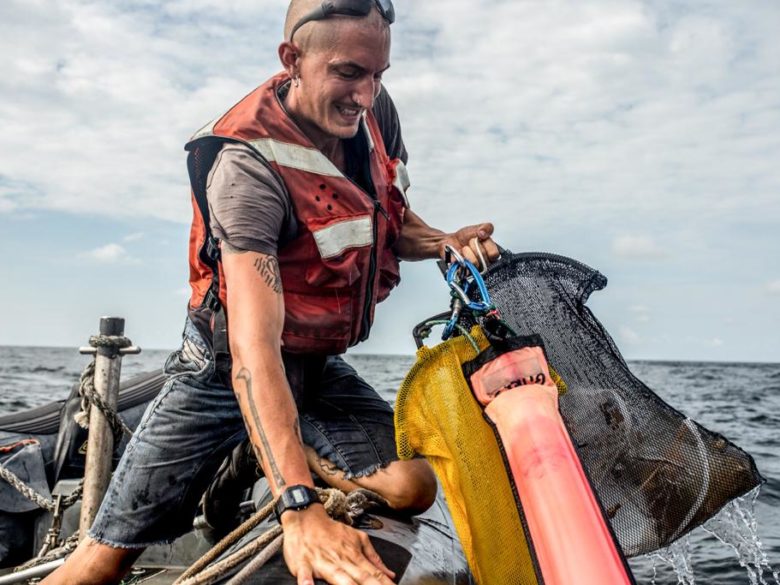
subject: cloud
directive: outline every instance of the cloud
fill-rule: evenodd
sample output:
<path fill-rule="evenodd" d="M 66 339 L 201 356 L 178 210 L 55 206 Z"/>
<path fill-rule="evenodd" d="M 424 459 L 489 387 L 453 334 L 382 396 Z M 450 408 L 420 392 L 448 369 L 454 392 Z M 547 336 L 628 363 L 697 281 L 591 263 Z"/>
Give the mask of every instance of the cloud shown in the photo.
<path fill-rule="evenodd" d="M 627 326 L 621 326 L 618 331 L 619 337 L 623 342 L 632 345 L 637 345 L 641 343 L 642 339 L 640 335 L 632 329 Z"/>
<path fill-rule="evenodd" d="M 664 258 L 667 254 L 657 244 L 652 238 L 641 235 L 624 235 L 616 237 L 613 241 L 612 249 L 615 254 L 620 257 L 632 260 L 652 260 Z"/>
<path fill-rule="evenodd" d="M 604 295 L 605 312 L 641 331 L 641 351 L 671 356 L 680 348 L 705 348 L 711 333 L 690 344 L 668 326 L 669 343 L 658 341 L 663 324 L 657 315 L 677 315 L 675 322 L 700 332 L 729 313 L 766 355 L 780 331 L 770 314 L 779 287 L 754 278 L 757 273 L 779 278 L 771 254 L 756 254 L 756 250 L 780 250 L 780 34 L 780 3 L 712 0 L 703 3 L 650 0 L 452 0 L 446 3 L 397 0 L 391 68 L 383 78 L 398 108 L 410 157 L 411 204 L 429 224 L 450 230 L 475 221 L 493 220 L 498 241 L 517 252 L 532 249 L 569 254 L 607 272 L 613 283 Z M 97 2 L 89 0 L 5 0 L 0 9 L 0 126 L 0 238 L 20 246 L 23 216 L 58 217 L 57 229 L 68 235 L 84 218 L 107 217 L 116 230 L 92 235 L 124 249 L 101 255 L 118 263 L 133 261 L 132 231 L 148 234 L 138 243 L 184 250 L 172 234 L 183 225 L 158 232 L 149 227 L 156 221 L 188 223 L 192 217 L 183 145 L 194 130 L 221 113 L 279 68 L 276 52 L 288 0 L 193 0 Z M 652 303 L 653 311 L 626 311 L 625 284 L 640 292 L 632 297 Z M 623 259 L 657 261 L 644 272 Z M 395 338 L 377 341 L 377 351 L 404 343 Z M 693 308 L 681 303 L 683 291 L 699 300 Z M 76 250 L 88 250 L 96 244 L 75 241 Z M 414 288 L 422 280 L 414 275 L 403 286 Z M 635 342 L 639 334 L 629 328 L 624 337 Z M 767 306 L 754 307 L 757 292 Z M 440 309 L 430 298 L 430 314 Z M 43 245 L 35 239 L 30 254 Z"/>
<path fill-rule="evenodd" d="M 80 254 L 81 257 L 94 262 L 104 264 L 133 263 L 133 264 L 141 262 L 130 256 L 124 247 L 115 243 L 111 243 Z"/>
<path fill-rule="evenodd" d="M 506 218 L 530 207 L 538 214 L 581 217 L 585 222 L 610 212 L 623 216 L 718 215 L 743 204 L 748 173 L 757 179 L 751 191 L 759 198 L 747 204 L 756 209 L 776 198 L 780 182 L 764 147 L 780 156 L 780 142 L 767 128 L 780 129 L 780 117 L 773 105 L 780 91 L 769 87 L 768 79 L 777 80 L 778 40 L 763 19 L 722 1 L 708 4 L 708 10 L 675 10 L 668 4 L 636 1 L 552 2 L 519 1 L 490 3 L 490 9 L 474 10 L 473 2 L 451 2 L 445 12 L 434 2 L 417 2 L 400 15 L 397 47 L 408 37 L 421 44 L 406 61 L 401 53 L 388 77 L 406 120 L 413 161 L 416 153 L 427 165 L 413 169 L 417 182 L 445 192 L 459 192 L 467 185 L 481 194 L 481 201 L 507 208 Z M 777 8 L 764 15 L 776 22 Z"/>
<path fill-rule="evenodd" d="M 166 2 L 159 6 L 142 0 L 123 3 L 97 3 L 74 0 L 54 0 L 45 3 L 11 0 L 3 5 L 3 32 L 0 42 L 3 74 L 0 84 L 0 124 L 6 129 L 1 138 L 0 176 L 17 186 L 13 200 L 18 208 L 46 209 L 113 216 L 146 216 L 183 222 L 189 221 L 188 184 L 183 145 L 195 129 L 221 113 L 277 67 L 274 48 L 279 35 L 271 35 L 271 27 L 281 28 L 284 12 L 280 2 L 263 2 L 263 10 L 278 12 L 275 19 L 263 18 L 263 11 L 243 1 L 230 8 L 202 2 Z M 9 134 L 39 137 L 21 148 Z M 257 54 L 269 55 L 265 72 L 258 71 Z M 39 38 L 65 39 L 62 43 L 38 43 Z"/>
<path fill-rule="evenodd" d="M 651 311 L 649 307 L 642 305 L 634 305 L 629 307 L 629 311 L 634 315 L 636 320 L 641 323 L 645 323 L 650 322 L 651 318 Z"/>
<path fill-rule="evenodd" d="M 513 228 L 533 210 L 534 221 L 597 221 L 609 216 L 698 217 L 756 212 L 777 199 L 780 183 L 775 163 L 780 157 L 780 95 L 777 63 L 780 41 L 774 29 L 779 10 L 772 2 L 748 9 L 739 3 L 716 0 L 702 7 L 633 0 L 466 2 L 418 2 L 399 0 L 388 86 L 398 106 L 411 159 L 413 198 L 421 212 L 445 225 L 473 218 L 475 203 L 486 218 L 496 217 L 499 229 Z M 104 3 L 58 0 L 43 3 L 9 0 L 3 7 L 4 34 L 0 41 L 4 75 L 0 80 L 1 174 L 26 186 L 14 200 L 16 207 L 160 218 L 186 223 L 190 218 L 183 144 L 194 130 L 223 111 L 279 67 L 276 52 L 287 2 L 283 0 L 220 2 L 212 0 Z M 17 136 L 45 136 L 18 149 Z M 39 38 L 68 39 L 63 43 L 40 44 Z M 780 205 L 767 213 L 780 219 Z"/>
<path fill-rule="evenodd" d="M 725 344 L 724 340 L 718 337 L 714 337 L 709 341 L 709 345 L 712 347 L 716 348 L 721 347 Z"/>
<path fill-rule="evenodd" d="M 137 233 L 132 233 L 127 235 L 123 237 L 123 241 L 126 242 L 130 242 L 137 241 L 143 238 L 146 235 L 142 232 L 135 232 Z"/>
<path fill-rule="evenodd" d="M 775 295 L 780 295 L 780 279 L 776 279 L 766 284 L 765 290 L 768 294 Z"/>

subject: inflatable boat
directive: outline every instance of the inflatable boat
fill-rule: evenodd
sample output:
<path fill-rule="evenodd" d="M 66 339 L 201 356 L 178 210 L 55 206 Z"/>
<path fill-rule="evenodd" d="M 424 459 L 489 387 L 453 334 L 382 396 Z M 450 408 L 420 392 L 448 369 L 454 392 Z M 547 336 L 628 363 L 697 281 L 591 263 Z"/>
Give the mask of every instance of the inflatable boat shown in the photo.
<path fill-rule="evenodd" d="M 69 398 L 26 411 L 0 417 L 0 463 L 41 496 L 50 500 L 73 492 L 83 475 L 87 434 L 73 420 L 80 407 L 80 399 L 75 388 Z M 446 505 L 441 495 L 429 511 L 418 517 L 400 517 L 380 510 L 369 514 L 357 527 L 368 533 L 385 563 L 398 575 L 398 583 L 454 584 L 464 585 L 473 583 L 465 558 L 454 531 Z M 0 478 L 0 564 L 8 574 L 0 577 L 0 582 L 16 582 L 10 568 L 29 560 L 43 547 L 53 515 Z M 195 519 L 193 530 L 170 545 L 150 547 L 139 559 L 126 582 L 171 583 L 187 568 L 211 548 L 216 540 L 201 515 Z M 160 371 L 133 377 L 122 384 L 117 409 L 130 428 L 136 427 L 148 403 L 158 394 L 166 378 Z M 257 575 L 247 582 L 276 584 L 295 583 L 280 553 L 274 555 Z M 269 500 L 271 495 L 263 479 L 257 482 L 239 508 L 245 517 Z M 77 529 L 79 520 L 79 502 L 63 513 L 61 538 L 66 538 Z M 237 541 L 226 554 L 247 545 L 276 523 L 268 519 Z M 243 567 L 239 565 L 217 578 L 215 582 L 226 582 Z M 114 465 L 118 461 L 128 441 L 124 438 L 114 451 Z"/>

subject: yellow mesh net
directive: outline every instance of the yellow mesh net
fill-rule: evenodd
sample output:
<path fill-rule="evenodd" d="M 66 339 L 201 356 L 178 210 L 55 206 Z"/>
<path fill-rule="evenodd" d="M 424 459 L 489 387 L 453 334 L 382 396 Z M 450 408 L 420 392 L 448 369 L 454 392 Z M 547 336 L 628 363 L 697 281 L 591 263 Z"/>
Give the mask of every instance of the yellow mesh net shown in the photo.
<path fill-rule="evenodd" d="M 516 503 L 497 440 L 492 429 L 485 419 L 462 374 L 461 364 L 476 357 L 476 351 L 465 337 L 457 337 L 431 348 L 424 346 L 417 352 L 417 360 L 402 384 L 397 397 L 395 419 L 398 454 L 403 459 L 410 459 L 419 453 L 428 459 L 442 484 L 455 527 L 474 576 L 480 585 L 537 585 L 538 581 Z M 489 343 L 476 326 L 471 333 L 480 348 L 485 349 Z"/>

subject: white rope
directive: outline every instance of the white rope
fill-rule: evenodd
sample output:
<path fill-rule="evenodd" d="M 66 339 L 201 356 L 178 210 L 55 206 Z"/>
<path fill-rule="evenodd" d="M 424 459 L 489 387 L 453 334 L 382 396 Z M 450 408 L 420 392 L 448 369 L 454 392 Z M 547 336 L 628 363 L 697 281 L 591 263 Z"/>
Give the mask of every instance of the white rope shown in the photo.
<path fill-rule="evenodd" d="M 477 256 L 479 260 L 480 268 L 480 273 L 485 273 L 488 269 L 488 264 L 483 254 L 478 237 L 474 237 L 470 242 L 470 246 L 474 249 Z"/>

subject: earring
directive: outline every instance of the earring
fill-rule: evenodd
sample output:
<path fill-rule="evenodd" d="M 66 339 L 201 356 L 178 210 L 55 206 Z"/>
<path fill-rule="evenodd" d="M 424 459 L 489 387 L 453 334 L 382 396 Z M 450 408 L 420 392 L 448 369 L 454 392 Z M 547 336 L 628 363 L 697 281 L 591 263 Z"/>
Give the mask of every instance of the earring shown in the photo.
<path fill-rule="evenodd" d="M 296 75 L 293 79 L 293 82 L 296 88 L 300 86 L 300 77 Z"/>

